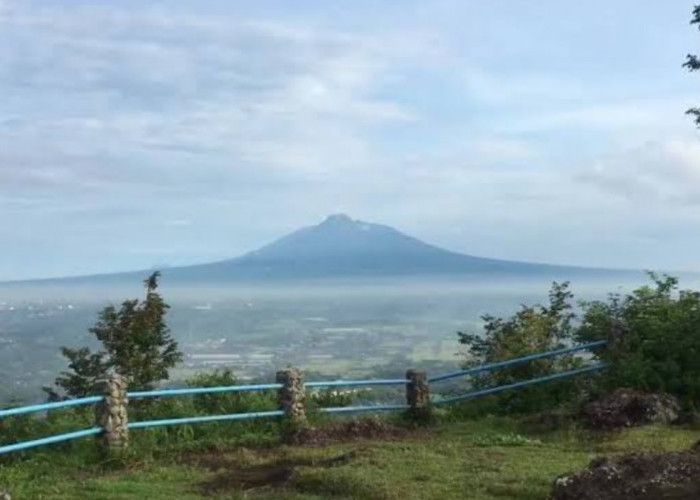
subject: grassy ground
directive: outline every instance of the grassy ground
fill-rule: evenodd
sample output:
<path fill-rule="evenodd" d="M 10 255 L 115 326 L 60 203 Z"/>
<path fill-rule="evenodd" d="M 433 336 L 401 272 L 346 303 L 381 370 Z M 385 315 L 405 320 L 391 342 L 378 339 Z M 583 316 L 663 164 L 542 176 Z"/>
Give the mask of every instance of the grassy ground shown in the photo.
<path fill-rule="evenodd" d="M 172 452 L 165 457 L 131 462 L 111 471 L 88 458 L 91 442 L 47 453 L 28 454 L 26 460 L 0 464 L 0 487 L 8 488 L 16 499 L 98 499 L 110 500 L 140 498 L 171 500 L 204 498 L 261 499 L 452 499 L 546 499 L 552 480 L 558 475 L 583 468 L 594 456 L 632 451 L 677 450 L 686 448 L 700 439 L 700 431 L 679 427 L 649 427 L 626 430 L 615 434 L 593 434 L 567 430 L 544 434 L 524 431 L 514 420 L 488 419 L 475 422 L 442 423 L 433 429 L 412 432 L 400 439 L 351 442 L 324 446 L 221 447 L 204 450 Z"/>

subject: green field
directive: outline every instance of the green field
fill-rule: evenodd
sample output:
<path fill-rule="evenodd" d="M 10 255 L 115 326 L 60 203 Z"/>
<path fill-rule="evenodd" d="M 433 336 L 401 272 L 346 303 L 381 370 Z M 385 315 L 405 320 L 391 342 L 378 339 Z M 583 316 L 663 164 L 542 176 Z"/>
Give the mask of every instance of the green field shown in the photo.
<path fill-rule="evenodd" d="M 64 449 L 26 455 L 26 459 L 0 465 L 0 486 L 10 489 L 14 499 L 102 499 L 109 500 L 139 498 L 170 500 L 204 498 L 261 499 L 496 499 L 546 499 L 552 480 L 561 474 L 583 468 L 593 457 L 631 451 L 677 450 L 687 448 L 700 439 L 700 431 L 691 428 L 650 426 L 609 434 L 564 430 L 546 433 L 528 432 L 514 420 L 492 418 L 473 422 L 442 423 L 434 428 L 408 431 L 404 437 L 380 440 L 363 440 L 320 446 L 287 446 L 278 444 L 254 446 L 226 445 L 174 450 L 158 458 L 133 459 L 122 465 L 109 467 L 86 460 L 91 442 Z"/>

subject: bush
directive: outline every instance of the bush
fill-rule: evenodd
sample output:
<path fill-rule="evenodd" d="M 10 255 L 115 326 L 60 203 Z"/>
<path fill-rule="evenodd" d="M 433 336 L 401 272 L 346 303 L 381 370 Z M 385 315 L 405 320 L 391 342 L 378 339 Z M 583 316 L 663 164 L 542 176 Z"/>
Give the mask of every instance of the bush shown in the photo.
<path fill-rule="evenodd" d="M 623 386 L 649 392 L 664 392 L 677 396 L 687 409 L 697 408 L 700 401 L 700 291 L 679 290 L 677 278 L 649 273 L 654 285 L 640 287 L 627 295 L 611 294 L 606 301 L 595 301 L 584 304 L 584 313 L 582 322 L 574 337 L 582 343 L 597 340 L 609 340 L 608 347 L 597 351 L 596 356 L 610 365 L 600 379 L 600 388 L 607 392 Z"/>
<path fill-rule="evenodd" d="M 226 421 L 156 427 L 131 431 L 130 455 L 140 460 L 186 449 L 239 444 L 252 445 L 270 444 L 278 439 L 281 424 L 278 419 L 256 419 L 240 421 Z M 277 410 L 276 391 L 206 394 L 157 398 L 131 401 L 129 405 L 129 420 L 132 422 Z M 54 410 L 45 415 L 33 414 L 0 419 L 0 444 L 9 444 L 94 427 L 94 409 L 90 406 Z M 237 386 L 238 381 L 230 370 L 219 370 L 212 372 L 198 374 L 184 382 L 191 387 Z M 94 450 L 94 445 L 86 440 L 76 440 L 31 450 L 31 456 L 48 455 L 81 449 Z M 20 459 L 28 455 L 18 453 L 0 457 L 0 463 Z M 89 460 L 95 460 L 95 455 L 88 453 Z"/>
<path fill-rule="evenodd" d="M 237 442 L 254 443 L 268 442 L 275 439 L 279 432 L 279 422 L 273 419 L 255 419 L 238 421 L 226 421 L 158 427 L 134 432 L 131 439 L 145 450 L 150 450 L 156 453 L 160 447 L 181 447 L 190 443 L 218 445 Z M 276 393 L 272 391 L 254 392 L 228 392 L 159 398 L 130 404 L 130 421 L 154 420 L 243 413 L 276 410 L 277 406 Z M 190 387 L 213 387 L 238 385 L 240 383 L 229 368 L 197 374 L 184 382 Z"/>
<path fill-rule="evenodd" d="M 0 444 L 7 445 L 42 438 L 92 427 L 94 423 L 94 414 L 91 407 L 60 409 L 48 412 L 46 415 L 34 414 L 19 415 L 0 419 Z M 46 448 L 38 448 L 30 449 L 25 452 L 17 452 L 0 456 L 0 463 L 9 462 L 15 460 L 22 460 L 31 455 L 35 455 L 38 450 L 43 450 L 64 453 L 69 451 L 73 453 L 75 449 L 84 447 L 83 440 L 56 443 Z"/>
<path fill-rule="evenodd" d="M 485 322 L 484 333 L 480 335 L 459 332 L 459 342 L 468 347 L 469 359 L 463 364 L 465 368 L 522 357 L 530 354 L 562 348 L 572 337 L 575 315 L 570 301 L 573 297 L 568 288 L 568 283 L 555 283 L 549 291 L 549 305 L 524 306 L 513 316 L 505 319 L 487 315 L 482 318 Z M 573 396 L 580 393 L 582 381 L 570 379 L 528 387 L 515 391 L 508 391 L 489 398 L 489 402 L 478 406 L 491 409 L 501 413 L 528 413 L 543 410 L 562 403 L 571 401 Z M 476 390 L 530 379 L 561 371 L 569 370 L 581 365 L 581 360 L 571 355 L 565 355 L 530 362 L 476 376 L 472 380 L 472 389 Z"/>
<path fill-rule="evenodd" d="M 192 400 L 196 411 L 201 414 L 226 414 L 275 410 L 277 405 L 276 391 L 256 391 L 254 392 L 231 392 L 195 395 Z M 222 387 L 240 385 L 239 381 L 230 369 L 218 369 L 211 372 L 204 372 L 196 374 L 185 382 L 188 387 Z"/>
<path fill-rule="evenodd" d="M 352 405 L 356 398 L 356 393 L 348 390 L 341 390 L 326 388 L 308 393 L 307 400 L 307 405 L 310 409 L 315 410 L 321 408 L 325 408 L 346 407 Z"/>

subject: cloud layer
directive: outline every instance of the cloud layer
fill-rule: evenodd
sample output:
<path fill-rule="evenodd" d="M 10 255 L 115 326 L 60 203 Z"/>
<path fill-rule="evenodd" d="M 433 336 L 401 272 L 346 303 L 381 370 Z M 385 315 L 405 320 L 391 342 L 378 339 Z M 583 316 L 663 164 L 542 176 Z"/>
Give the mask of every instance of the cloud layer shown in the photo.
<path fill-rule="evenodd" d="M 184 264 L 234 256 L 329 213 L 343 211 L 364 219 L 387 223 L 451 249 L 487 256 L 576 264 L 700 269 L 695 250 L 700 242 L 700 150 L 697 134 L 682 114 L 697 95 L 698 80 L 680 70 L 683 55 L 697 45 L 700 35 L 687 26 L 692 1 L 655 6 L 624 0 L 613 7 L 601 0 L 566 9 L 553 0 L 526 7 L 499 0 L 486 4 L 476 1 L 409 2 L 401 9 L 360 1 L 342 11 L 332 4 L 317 2 L 292 10 L 288 2 L 210 2 L 205 7 L 182 1 L 154 7 L 128 1 L 110 3 L 27 1 L 0 1 L 0 160 L 0 280 Z"/>

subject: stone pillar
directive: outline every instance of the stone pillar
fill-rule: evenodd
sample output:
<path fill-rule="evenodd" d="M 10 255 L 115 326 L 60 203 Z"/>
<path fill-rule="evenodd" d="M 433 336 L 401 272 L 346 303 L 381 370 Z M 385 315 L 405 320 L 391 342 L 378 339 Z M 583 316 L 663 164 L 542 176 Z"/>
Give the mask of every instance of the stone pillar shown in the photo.
<path fill-rule="evenodd" d="M 301 429 L 307 425 L 306 412 L 306 397 L 302 371 L 298 369 L 289 367 L 276 373 L 276 382 L 283 384 L 278 393 L 278 400 L 280 408 L 285 412 L 285 417 L 290 429 L 294 431 Z"/>
<path fill-rule="evenodd" d="M 407 411 L 411 417 L 419 420 L 428 418 L 430 415 L 430 393 L 428 380 L 426 372 L 411 369 L 406 372 L 406 378 L 409 382 L 406 385 L 406 396 L 407 404 L 411 408 Z"/>
<path fill-rule="evenodd" d="M 112 374 L 108 379 L 98 381 L 95 385 L 95 393 L 105 395 L 104 400 L 96 404 L 95 409 L 96 426 L 101 427 L 104 432 L 96 437 L 104 453 L 111 454 L 120 452 L 128 447 L 129 435 L 128 431 L 127 386 L 125 378 L 117 374 Z"/>

